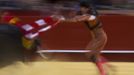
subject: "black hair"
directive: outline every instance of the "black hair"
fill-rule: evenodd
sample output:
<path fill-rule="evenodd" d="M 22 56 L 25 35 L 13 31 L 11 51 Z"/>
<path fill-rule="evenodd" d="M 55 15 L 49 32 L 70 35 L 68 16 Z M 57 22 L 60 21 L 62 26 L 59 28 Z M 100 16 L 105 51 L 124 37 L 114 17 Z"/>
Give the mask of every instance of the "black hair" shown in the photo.
<path fill-rule="evenodd" d="M 81 1 L 83 2 L 80 2 L 80 7 L 84 7 L 89 8 L 90 6 L 91 5 L 87 2 L 85 1 Z"/>
<path fill-rule="evenodd" d="M 89 8 L 91 10 L 87 13 L 93 14 L 91 15 L 96 15 L 97 17 L 98 13 L 93 2 L 91 1 L 93 0 L 80 0 L 79 2 L 79 6 L 82 7 Z"/>

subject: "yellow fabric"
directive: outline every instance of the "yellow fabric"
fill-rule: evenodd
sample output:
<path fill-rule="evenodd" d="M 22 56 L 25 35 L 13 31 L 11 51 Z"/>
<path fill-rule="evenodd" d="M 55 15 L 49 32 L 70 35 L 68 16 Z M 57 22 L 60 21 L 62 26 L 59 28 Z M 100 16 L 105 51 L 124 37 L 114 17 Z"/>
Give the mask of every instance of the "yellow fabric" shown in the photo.
<path fill-rule="evenodd" d="M 31 49 L 33 45 L 34 41 L 34 40 L 27 39 L 23 37 L 22 39 L 22 43 L 25 48 L 27 49 Z"/>
<path fill-rule="evenodd" d="M 9 24 L 14 24 L 15 25 L 20 19 L 17 17 L 13 17 L 9 22 Z"/>

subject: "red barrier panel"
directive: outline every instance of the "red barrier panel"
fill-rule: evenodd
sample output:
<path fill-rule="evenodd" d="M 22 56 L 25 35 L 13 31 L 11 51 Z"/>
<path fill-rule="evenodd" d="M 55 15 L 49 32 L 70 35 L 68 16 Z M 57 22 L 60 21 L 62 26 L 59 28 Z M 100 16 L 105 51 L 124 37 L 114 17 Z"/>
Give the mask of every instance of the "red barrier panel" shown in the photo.
<path fill-rule="evenodd" d="M 90 32 L 90 31 L 83 23 L 79 22 L 80 23 L 64 23 L 60 24 L 56 27 L 50 30 L 45 32 L 40 35 L 44 49 L 80 49 L 85 49 L 86 46 L 91 39 Z M 100 19 L 101 19 L 103 26 L 104 30 L 107 32 L 108 38 L 108 42 L 105 48 L 105 49 L 120 50 L 134 50 L 134 34 L 133 36 L 134 28 L 134 16 L 120 15 L 112 15 L 106 14 L 108 15 L 101 15 Z M 40 12 L 36 11 L 12 11 L 12 13 L 13 13 L 21 18 L 25 22 L 29 22 L 34 21 L 37 19 L 42 17 L 42 15 Z M 123 60 L 128 61 L 134 61 L 133 58 L 134 58 L 133 54 L 115 54 L 113 57 L 113 54 L 103 54 L 109 59 L 113 59 L 117 61 Z M 81 61 L 84 60 L 88 60 L 84 55 L 78 54 L 66 54 L 60 53 L 56 55 L 60 55 L 62 56 L 57 56 L 57 58 L 61 57 L 66 58 L 66 56 L 69 56 L 73 59 L 71 60 L 77 59 Z M 117 57 L 119 58 L 116 58 Z"/>
<path fill-rule="evenodd" d="M 43 47 L 46 49 L 85 49 L 85 48 L 87 44 L 91 39 L 90 32 L 86 26 L 81 23 L 71 23 L 65 24 L 61 24 L 55 28 L 46 32 L 42 33 L 41 37 L 43 41 Z M 105 48 L 105 49 L 120 50 L 134 50 L 134 34 L 133 36 L 134 30 L 134 16 L 120 15 L 102 15 L 100 18 L 102 22 L 104 30 L 105 30 L 108 36 L 108 42 Z M 53 59 L 58 59 L 65 60 L 69 61 L 70 58 L 70 61 L 88 61 L 90 60 L 86 58 L 84 54 L 75 54 L 73 53 L 69 54 L 62 53 L 58 53 L 53 56 Z M 125 53 L 119 54 L 118 53 L 116 54 L 110 53 L 112 54 L 103 54 L 104 58 L 105 57 L 110 61 L 133 61 L 134 56 L 133 54 L 129 54 Z"/>
<path fill-rule="evenodd" d="M 41 37 L 43 42 L 42 41 L 44 48 L 49 49 L 85 49 L 86 46 L 91 39 L 90 35 L 90 31 L 84 24 L 79 22 L 80 23 L 64 23 L 60 24 L 56 27 L 55 28 L 43 33 L 42 33 Z M 119 49 L 123 50 L 134 49 L 134 45 L 133 47 L 134 41 L 134 34 L 133 36 L 134 28 L 134 16 L 121 15 L 111 14 L 112 15 L 109 14 L 105 15 L 101 15 L 100 19 L 101 19 L 104 29 L 107 33 L 108 37 L 108 42 L 105 48 L 106 49 Z M 16 10 L 10 10 L 13 14 L 19 16 L 25 22 L 35 21 L 36 19 L 41 18 L 43 14 L 42 13 L 38 11 L 24 10 L 20 10 L 14 11 Z"/>
<path fill-rule="evenodd" d="M 134 16 L 120 15 L 105 15 L 101 17 L 102 22 L 104 26 L 105 31 L 107 32 L 108 38 L 108 43 L 106 47 L 106 49 L 126 49 L 126 50 L 130 49 L 134 49 L 134 37 L 133 32 L 134 34 L 134 28 L 133 30 L 134 26 Z"/>
<path fill-rule="evenodd" d="M 42 33 L 42 35 L 44 46 L 45 47 L 48 49 L 84 49 L 91 38 L 90 36 L 90 32 L 86 26 L 84 24 L 80 23 L 66 23 L 62 24 L 61 24 L 54 29 L 51 30 L 44 33 Z M 100 18 L 102 22 L 104 29 L 107 33 L 108 37 L 108 42 L 105 48 L 106 49 L 111 49 L 122 50 L 134 49 L 134 34 L 133 36 L 134 28 L 134 16 L 120 15 L 102 15 Z"/>

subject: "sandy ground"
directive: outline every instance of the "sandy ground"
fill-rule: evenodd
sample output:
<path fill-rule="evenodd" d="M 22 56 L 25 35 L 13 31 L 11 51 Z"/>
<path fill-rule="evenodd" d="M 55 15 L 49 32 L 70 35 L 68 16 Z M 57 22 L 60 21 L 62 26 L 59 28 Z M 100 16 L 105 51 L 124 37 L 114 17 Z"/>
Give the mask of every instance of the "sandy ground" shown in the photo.
<path fill-rule="evenodd" d="M 17 62 L 11 65 L 4 67 L 3 66 L 0 70 L 0 75 L 99 75 L 99 74 L 94 64 L 93 64 L 89 62 L 52 62 L 54 61 L 50 62 L 45 62 L 41 61 L 43 62 L 37 62 L 25 63 L 25 64 L 21 62 Z M 108 64 L 112 64 L 110 65 L 114 66 L 109 69 L 108 70 L 110 74 L 108 75 L 134 75 L 134 63 L 124 62 L 111 62 Z"/>

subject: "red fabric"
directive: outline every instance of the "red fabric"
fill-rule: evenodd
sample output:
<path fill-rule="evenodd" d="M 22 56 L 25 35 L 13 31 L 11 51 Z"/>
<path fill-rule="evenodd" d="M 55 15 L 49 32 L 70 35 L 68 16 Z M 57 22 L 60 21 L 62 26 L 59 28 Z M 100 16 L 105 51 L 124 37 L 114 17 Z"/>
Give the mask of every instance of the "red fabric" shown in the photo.
<path fill-rule="evenodd" d="M 47 24 L 52 26 L 53 27 L 57 25 L 58 20 L 52 20 L 54 19 L 50 16 L 46 16 L 48 17 L 43 18 L 46 22 Z"/>
<path fill-rule="evenodd" d="M 46 31 L 50 29 L 51 28 L 52 28 L 57 25 L 58 21 L 54 20 L 53 19 L 51 16 L 47 16 L 47 17 L 42 18 L 34 20 L 35 21 L 25 23 L 24 21 L 23 23 L 23 19 L 20 18 L 21 21 L 17 22 L 16 25 L 21 31 L 24 36 L 30 33 L 34 34 L 35 33 L 39 33 L 39 29 L 40 30 L 47 27 L 48 26 L 50 26 L 50 28 L 46 29 Z M 8 11 L 4 13 L 2 17 L 4 23 L 9 23 L 9 22 L 12 18 L 17 17 L 17 13 L 16 16 L 15 16 L 14 12 L 8 12 Z M 46 24 L 42 25 L 37 25 L 39 24 L 35 22 L 40 20 L 45 22 L 42 22 Z M 27 25 L 27 24 L 31 27 L 33 28 L 29 30 L 25 30 L 28 29 L 27 26 L 25 27 L 26 29 L 23 28 L 23 26 Z"/>
<path fill-rule="evenodd" d="M 34 33 L 32 34 L 36 33 L 39 33 L 39 30 L 48 26 L 51 26 L 52 29 L 56 24 L 57 26 L 56 22 L 57 24 L 57 21 L 55 21 L 51 18 L 53 17 L 48 17 L 50 16 L 46 17 L 42 19 L 37 19 L 40 20 L 45 20 L 43 21 L 47 23 L 46 24 L 42 26 L 40 26 L 36 23 L 35 22 L 35 21 L 31 23 L 29 23 L 17 22 L 16 25 L 19 29 L 20 27 L 20 29 L 24 36 L 30 33 Z M 21 27 L 27 24 L 33 27 L 33 29 L 29 31 L 27 31 Z M 37 21 L 37 20 L 36 19 L 36 21 Z"/>
<path fill-rule="evenodd" d="M 21 22 L 17 22 L 16 25 L 20 30 L 23 35 L 30 33 L 28 32 L 26 32 L 23 28 L 22 30 L 22 26 L 25 24 Z"/>

